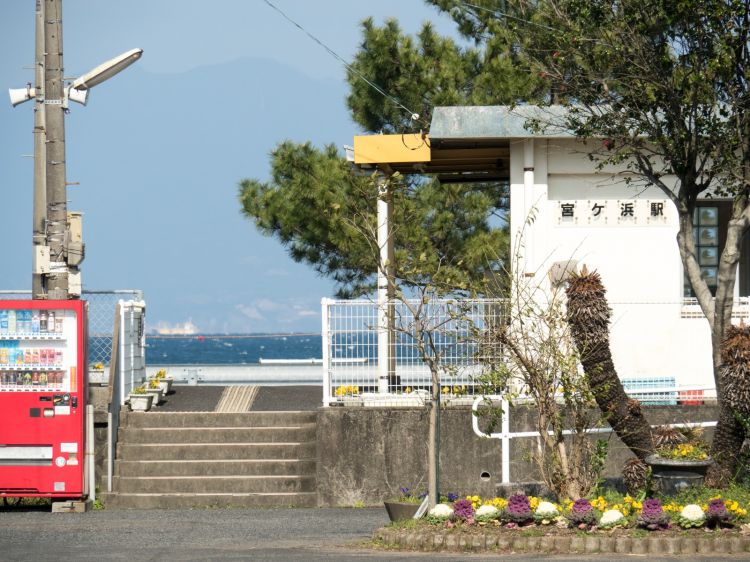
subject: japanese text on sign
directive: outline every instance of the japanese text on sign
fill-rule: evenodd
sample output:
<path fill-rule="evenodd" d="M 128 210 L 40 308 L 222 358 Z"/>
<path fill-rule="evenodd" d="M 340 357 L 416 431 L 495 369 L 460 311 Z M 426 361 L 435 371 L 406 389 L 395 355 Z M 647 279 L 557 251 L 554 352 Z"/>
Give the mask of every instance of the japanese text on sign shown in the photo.
<path fill-rule="evenodd" d="M 668 224 L 668 206 L 666 200 L 656 200 L 625 199 L 621 200 L 578 200 L 556 201 L 557 206 L 556 213 L 557 224 L 561 226 L 601 226 L 614 225 L 655 226 Z"/>

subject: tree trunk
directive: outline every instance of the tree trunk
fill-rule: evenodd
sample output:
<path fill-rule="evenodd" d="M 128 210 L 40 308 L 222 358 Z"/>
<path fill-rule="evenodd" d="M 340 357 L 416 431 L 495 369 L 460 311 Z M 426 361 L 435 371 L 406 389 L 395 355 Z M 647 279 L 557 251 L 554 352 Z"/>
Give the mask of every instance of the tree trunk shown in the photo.
<path fill-rule="evenodd" d="M 440 405 L 439 402 L 439 385 L 437 395 L 429 403 L 429 414 L 428 459 L 428 484 L 429 506 L 431 510 L 439 501 L 438 480 L 438 458 L 439 450 L 438 417 Z"/>
<path fill-rule="evenodd" d="M 707 484 L 716 487 L 726 487 L 736 473 L 739 460 L 738 454 L 745 437 L 744 428 L 736 419 L 726 399 L 724 389 L 724 379 L 722 372 L 725 361 L 723 346 L 726 335 L 731 326 L 737 270 L 741 254 L 741 242 L 747 228 L 743 213 L 746 204 L 745 199 L 735 201 L 731 219 L 728 224 L 726 242 L 721 254 L 718 273 L 718 280 L 712 318 L 707 316 L 711 330 L 713 371 L 719 409 L 719 417 L 710 452 L 715 461 L 707 475 Z"/>
<path fill-rule="evenodd" d="M 588 273 L 585 268 L 580 274 L 572 278 L 566 290 L 568 299 L 567 312 L 567 320 L 592 392 L 599 407 L 615 433 L 639 458 L 643 459 L 654 451 L 654 446 L 650 427 L 642 412 L 639 401 L 628 398 L 621 384 L 612 360 L 609 341 L 609 326 L 610 310 L 606 301 L 605 289 L 597 272 Z"/>

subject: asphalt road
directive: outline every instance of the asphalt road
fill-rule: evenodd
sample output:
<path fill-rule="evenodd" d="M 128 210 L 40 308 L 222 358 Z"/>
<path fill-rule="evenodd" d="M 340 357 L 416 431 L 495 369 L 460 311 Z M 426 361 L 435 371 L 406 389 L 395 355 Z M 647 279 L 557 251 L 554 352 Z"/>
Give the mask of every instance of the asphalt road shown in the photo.
<path fill-rule="evenodd" d="M 359 560 L 374 561 L 405 560 L 423 561 L 436 560 L 443 561 L 509 559 L 515 562 L 529 562 L 535 560 L 552 560 L 560 562 L 602 561 L 602 555 L 541 556 L 537 555 L 481 555 L 396 552 L 370 549 L 364 546 L 376 528 L 386 523 L 387 519 L 383 508 L 349 509 L 289 509 L 249 510 L 241 509 L 207 510 L 95 511 L 84 514 L 51 514 L 48 507 L 44 510 L 27 511 L 12 509 L 0 510 L 0 561 L 88 561 L 92 560 L 163 561 L 245 560 L 260 561 L 302 560 L 306 562 Z M 714 557 L 691 557 L 691 560 L 741 560 L 747 558 L 722 555 Z M 607 555 L 607 561 L 631 561 L 645 557 Z M 649 560 L 672 561 L 678 557 L 644 558 Z"/>

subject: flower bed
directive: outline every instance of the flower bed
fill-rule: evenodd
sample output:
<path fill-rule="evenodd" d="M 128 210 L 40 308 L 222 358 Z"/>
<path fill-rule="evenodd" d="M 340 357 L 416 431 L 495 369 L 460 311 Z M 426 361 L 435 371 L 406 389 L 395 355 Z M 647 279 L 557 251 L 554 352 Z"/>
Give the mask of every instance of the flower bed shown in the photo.
<path fill-rule="evenodd" d="M 705 527 L 709 529 L 725 529 L 740 528 L 749 523 L 748 512 L 750 501 L 744 504 L 734 499 L 717 496 L 701 504 L 693 503 L 682 504 L 675 501 L 664 503 L 659 498 L 650 498 L 640 501 L 628 495 L 606 499 L 602 496 L 592 499 L 580 498 L 574 501 L 569 500 L 558 504 L 546 501 L 541 498 L 519 494 L 506 498 L 483 499 L 478 496 L 470 496 L 451 502 L 442 502 L 427 514 L 426 523 L 433 525 L 441 525 L 451 528 L 455 526 L 493 526 L 511 529 L 551 525 L 585 531 L 619 528 L 638 528 L 653 531 L 681 528 L 686 529 Z"/>
<path fill-rule="evenodd" d="M 431 510 L 424 519 L 379 530 L 374 537 L 385 545 L 432 550 L 463 549 L 537 550 L 555 552 L 690 553 L 711 552 L 744 552 L 750 549 L 750 500 L 745 493 L 740 499 L 717 496 L 693 503 L 680 503 L 676 500 L 663 501 L 658 498 L 650 498 L 640 501 L 630 496 L 609 495 L 555 503 L 536 497 L 519 494 L 506 498 L 483 498 L 470 496 L 453 501 L 444 501 Z"/>

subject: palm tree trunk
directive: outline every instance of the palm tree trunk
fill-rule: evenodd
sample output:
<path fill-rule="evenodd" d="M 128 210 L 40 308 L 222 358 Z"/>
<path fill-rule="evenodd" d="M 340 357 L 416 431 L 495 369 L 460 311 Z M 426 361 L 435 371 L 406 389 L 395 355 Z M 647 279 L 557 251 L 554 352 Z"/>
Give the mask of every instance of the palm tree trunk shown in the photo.
<path fill-rule="evenodd" d="M 608 306 L 605 295 L 606 291 L 597 272 L 589 273 L 584 266 L 582 273 L 572 278 L 566 290 L 568 299 L 567 310 L 567 320 L 580 357 L 581 362 L 598 406 L 616 434 L 639 458 L 643 459 L 653 452 L 654 447 L 650 427 L 642 412 L 639 402 L 628 397 L 623 388 L 618 376 L 612 359 L 609 340 L 609 321 L 611 312 Z"/>

